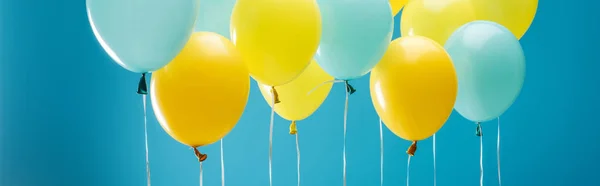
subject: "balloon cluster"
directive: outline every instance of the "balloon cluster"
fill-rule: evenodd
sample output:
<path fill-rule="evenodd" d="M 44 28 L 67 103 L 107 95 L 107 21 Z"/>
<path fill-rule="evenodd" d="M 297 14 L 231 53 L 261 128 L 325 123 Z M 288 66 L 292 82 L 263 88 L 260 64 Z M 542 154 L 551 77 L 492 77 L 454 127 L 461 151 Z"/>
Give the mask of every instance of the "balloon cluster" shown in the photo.
<path fill-rule="evenodd" d="M 87 0 L 88 17 L 95 35 L 106 52 L 122 67 L 136 73 L 153 73 L 150 88 L 152 106 L 163 129 L 179 142 L 192 147 L 208 145 L 221 139 L 235 126 L 245 109 L 250 87 L 250 76 L 258 82 L 260 90 L 266 100 L 280 116 L 294 122 L 307 118 L 319 107 L 328 95 L 334 80 L 347 81 L 361 77 L 370 72 L 370 92 L 376 111 L 389 129 L 401 138 L 415 142 L 409 153 L 413 156 L 416 142 L 430 137 L 440 129 L 454 109 L 467 119 L 479 123 L 498 117 L 509 108 L 518 95 L 523 84 L 525 71 L 525 57 L 519 41 L 532 23 L 537 7 L 538 0 L 284 0 L 197 0 Z M 390 41 L 394 27 L 393 18 L 403 7 L 400 31 L 403 37 Z M 290 133 L 297 133 L 295 126 Z"/>

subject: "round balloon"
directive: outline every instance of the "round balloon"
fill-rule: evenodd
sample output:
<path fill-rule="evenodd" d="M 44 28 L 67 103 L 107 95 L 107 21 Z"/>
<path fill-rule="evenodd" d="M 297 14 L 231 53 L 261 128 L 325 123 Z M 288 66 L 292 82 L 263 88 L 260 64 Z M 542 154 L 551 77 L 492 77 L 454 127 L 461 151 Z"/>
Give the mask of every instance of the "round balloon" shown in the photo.
<path fill-rule="evenodd" d="M 160 69 L 172 60 L 181 50 L 189 39 L 193 29 L 198 12 L 199 0 L 86 0 L 88 18 L 94 34 L 101 45 L 113 60 L 126 69 L 133 72 L 142 73 L 150 72 Z"/>
<path fill-rule="evenodd" d="M 151 100 L 157 119 L 164 130 L 177 141 L 192 147 L 204 146 L 215 142 L 224 137 L 236 124 L 242 115 L 248 99 L 250 79 L 246 68 L 240 55 L 233 44 L 223 36 L 210 32 L 200 32 L 194 34 L 182 52 L 169 64 L 163 68 L 153 73 L 151 83 Z"/>
<path fill-rule="evenodd" d="M 238 0 L 233 10 L 231 21 L 231 36 L 232 40 L 241 53 L 248 68 L 250 75 L 259 82 L 271 86 L 277 86 L 285 84 L 297 77 L 308 65 L 312 59 L 318 47 L 321 35 L 321 17 L 318 6 L 315 0 L 285 0 L 285 2 L 278 0 Z"/>
<path fill-rule="evenodd" d="M 281 102 L 276 104 L 274 109 L 276 113 L 285 119 L 292 121 L 298 121 L 306 118 L 316 111 L 327 97 L 331 89 L 332 85 L 331 83 L 322 84 L 325 82 L 335 80 L 323 70 L 319 66 L 314 60 L 302 73 L 302 74 L 289 83 L 277 87 L 277 94 Z M 269 104 L 271 106 L 273 95 L 271 91 L 271 86 L 259 84 L 260 91 L 265 99 Z"/>
<path fill-rule="evenodd" d="M 351 80 L 362 76 L 368 73 L 379 61 L 390 43 L 393 31 L 393 17 L 391 8 L 388 0 L 318 0 L 321 11 L 323 23 L 323 32 L 321 42 L 317 53 L 315 59 L 324 70 L 337 79 L 344 80 Z"/>
<path fill-rule="evenodd" d="M 427 37 L 442 45 L 443 45 L 452 33 L 461 26 L 471 21 L 477 20 L 476 14 L 471 0 L 410 0 L 404 9 L 401 18 L 401 36 L 407 36 L 418 35 Z"/>
<path fill-rule="evenodd" d="M 389 0 L 390 4 L 392 8 L 392 13 L 394 16 L 399 13 L 399 12 L 404 6 L 406 4 L 408 0 Z"/>
<path fill-rule="evenodd" d="M 456 111 L 469 120 L 477 122 L 484 122 L 498 117 L 510 107 L 519 94 L 523 84 L 525 76 L 525 59 L 523 51 L 517 38 L 505 27 L 496 23 L 488 21 L 475 21 L 460 27 L 450 38 L 444 46 L 452 58 L 458 75 L 459 87 L 457 101 L 455 107 Z"/>
<path fill-rule="evenodd" d="M 195 31 L 205 31 L 214 32 L 226 37 L 226 38 L 230 38 L 230 21 L 233 8 L 237 0 L 202 0 L 197 19 L 195 26 Z"/>
<path fill-rule="evenodd" d="M 538 7 L 538 0 L 472 0 L 477 16 L 477 20 L 486 20 L 496 22 L 504 26 L 508 29 L 519 39 L 526 33 L 533 21 Z"/>
<path fill-rule="evenodd" d="M 417 141 L 425 139 L 436 133 L 446 122 L 452 112 L 457 93 L 457 77 L 451 59 L 442 46 L 430 39 L 420 36 L 410 36 L 397 39 L 393 41 L 381 61 L 371 72 L 370 83 L 370 91 L 373 103 L 378 114 L 386 126 L 396 135 L 406 140 Z"/>

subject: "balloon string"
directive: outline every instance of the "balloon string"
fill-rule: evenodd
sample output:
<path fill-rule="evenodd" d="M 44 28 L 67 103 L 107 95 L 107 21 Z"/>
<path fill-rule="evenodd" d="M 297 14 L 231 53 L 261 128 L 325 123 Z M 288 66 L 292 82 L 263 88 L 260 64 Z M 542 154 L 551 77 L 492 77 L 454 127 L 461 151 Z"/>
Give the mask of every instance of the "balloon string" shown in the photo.
<path fill-rule="evenodd" d="M 346 186 L 347 182 L 346 174 L 346 165 L 347 167 L 346 158 L 346 141 L 347 123 L 348 107 L 348 103 L 350 92 L 346 90 L 345 99 L 344 117 L 343 130 L 343 186 Z M 347 81 L 345 81 L 346 89 L 347 90 L 349 89 L 349 85 Z"/>
<path fill-rule="evenodd" d="M 221 139 L 220 142 L 220 154 L 221 158 L 220 156 L 221 162 L 221 178 L 222 184 L 220 185 L 224 186 L 225 184 L 224 162 L 223 145 L 223 139 Z"/>
<path fill-rule="evenodd" d="M 497 158 L 498 178 L 498 182 L 499 186 L 501 186 L 501 175 L 500 158 L 500 117 L 497 118 L 498 122 L 497 139 Z"/>
<path fill-rule="evenodd" d="M 271 111 L 270 123 L 269 140 L 269 182 L 270 186 L 272 186 L 272 155 L 273 137 L 274 118 L 274 107 L 276 102 L 275 99 L 275 94 L 272 94 L 272 102 L 271 106 L 272 110 Z M 275 92 L 274 86 L 273 88 L 272 86 L 272 91 Z"/>
<path fill-rule="evenodd" d="M 200 162 L 200 167 L 199 180 L 200 186 L 203 186 L 203 164 L 204 163 Z"/>
<path fill-rule="evenodd" d="M 142 94 L 144 115 L 144 125 L 145 149 L 145 161 L 146 165 L 147 181 L 147 185 L 150 186 L 151 186 L 151 175 L 149 163 L 148 137 L 147 122 L 147 108 L 146 94 Z"/>
<path fill-rule="evenodd" d="M 331 83 L 342 83 L 346 81 L 343 80 L 328 80 L 330 81 L 326 81 L 316 86 L 307 93 L 307 95 L 309 95 L 317 89 L 326 84 Z"/>
<path fill-rule="evenodd" d="M 382 129 L 383 124 L 381 118 L 380 119 L 379 123 L 380 141 L 380 177 L 380 185 L 383 186 L 384 174 L 384 148 L 383 133 L 383 129 Z"/>
<path fill-rule="evenodd" d="M 437 182 L 436 165 L 436 134 L 434 134 L 433 137 L 433 169 L 434 173 L 433 171 L 434 176 L 433 174 L 434 179 L 433 180 L 434 184 L 432 185 L 436 186 Z"/>
<path fill-rule="evenodd" d="M 407 165 L 406 178 L 406 185 L 409 186 L 410 180 L 409 181 L 410 177 L 410 164 L 412 155 L 411 157 L 409 154 L 408 159 Z"/>
<path fill-rule="evenodd" d="M 297 133 L 295 134 L 296 142 L 297 159 L 297 176 L 298 186 L 300 186 L 300 157 L 299 139 L 299 138 Z"/>
<path fill-rule="evenodd" d="M 480 186 L 483 186 L 484 176 L 483 158 L 483 136 L 481 135 L 479 136 L 480 140 L 480 162 L 479 160 L 480 166 Z M 479 127 L 479 131 L 482 132 L 481 127 Z"/>

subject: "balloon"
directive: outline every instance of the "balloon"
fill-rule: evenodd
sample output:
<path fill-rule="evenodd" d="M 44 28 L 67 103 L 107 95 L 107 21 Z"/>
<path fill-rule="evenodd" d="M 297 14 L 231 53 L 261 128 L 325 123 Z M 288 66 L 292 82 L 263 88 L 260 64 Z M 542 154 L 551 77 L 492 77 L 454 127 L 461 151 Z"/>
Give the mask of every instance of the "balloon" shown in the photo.
<path fill-rule="evenodd" d="M 321 35 L 321 16 L 317 4 L 315 0 L 238 0 L 233 10 L 231 21 L 231 34 L 232 40 L 241 53 L 248 68 L 250 75 L 259 82 L 271 86 L 278 86 L 289 82 L 298 76 L 308 65 L 312 59 L 318 47 Z"/>
<path fill-rule="evenodd" d="M 537 10 L 538 0 L 472 0 L 477 14 L 477 20 L 486 20 L 496 22 L 506 27 L 519 39 L 526 33 L 533 21 Z"/>
<path fill-rule="evenodd" d="M 101 45 L 113 60 L 127 70 L 138 73 L 144 73 L 154 71 L 164 66 L 172 60 L 180 51 L 185 45 L 193 31 L 194 23 L 197 17 L 199 0 L 86 0 L 88 18 L 94 34 Z"/>
<path fill-rule="evenodd" d="M 317 63 L 313 60 L 300 76 L 287 84 L 277 87 L 277 95 L 282 102 L 275 104 L 275 112 L 285 119 L 292 121 L 298 121 L 306 118 L 316 111 L 327 97 L 333 84 L 329 83 L 323 84 L 323 82 L 335 80 L 319 67 Z M 259 84 L 260 91 L 267 102 L 271 105 L 273 96 L 270 85 Z"/>
<path fill-rule="evenodd" d="M 452 58 L 457 71 L 459 83 L 459 88 L 457 100 L 455 107 L 456 111 L 469 120 L 477 122 L 484 122 L 498 117 L 510 107 L 517 97 L 522 87 L 525 76 L 525 59 L 523 51 L 517 38 L 506 28 L 496 23 L 488 21 L 475 21 L 460 27 L 450 38 L 444 46 Z"/>
<path fill-rule="evenodd" d="M 230 21 L 233 8 L 237 0 L 202 0 L 198 16 L 195 27 L 195 31 L 205 31 L 214 32 L 226 37 L 226 38 L 230 38 Z"/>
<path fill-rule="evenodd" d="M 368 73 L 379 61 L 390 43 L 393 32 L 393 17 L 388 0 L 318 0 L 319 6 L 321 10 L 323 22 L 323 32 L 321 42 L 317 53 L 315 59 L 324 70 L 334 77 L 341 80 L 351 80 L 362 76 Z"/>
<path fill-rule="evenodd" d="M 431 136 L 441 128 L 449 117 L 453 109 L 457 93 L 457 77 L 451 59 L 442 46 L 430 39 L 420 36 L 409 36 L 397 39 L 393 41 L 379 64 L 372 70 L 370 78 L 370 91 L 373 103 L 378 114 L 386 126 L 396 135 L 406 140 L 415 141 L 423 140 Z"/>
<path fill-rule="evenodd" d="M 471 2 L 471 0 L 410 0 L 404 9 L 401 18 L 401 35 L 404 36 L 418 35 L 427 37 L 443 45 L 451 34 L 459 27 L 471 21 L 476 20 L 476 14 Z"/>
<path fill-rule="evenodd" d="M 178 141 L 192 147 L 204 146 L 215 142 L 224 137 L 236 124 L 242 115 L 248 99 L 249 93 L 250 79 L 246 68 L 239 53 L 231 42 L 224 37 L 212 32 L 199 32 L 193 34 L 187 45 L 174 60 L 163 68 L 153 73 L 151 83 L 151 92 L 152 105 L 159 123 L 168 134 Z"/>
<path fill-rule="evenodd" d="M 409 0 L 389 0 L 390 4 L 392 8 L 392 15 L 394 15 L 394 16 L 399 13 L 399 12 L 407 2 Z"/>

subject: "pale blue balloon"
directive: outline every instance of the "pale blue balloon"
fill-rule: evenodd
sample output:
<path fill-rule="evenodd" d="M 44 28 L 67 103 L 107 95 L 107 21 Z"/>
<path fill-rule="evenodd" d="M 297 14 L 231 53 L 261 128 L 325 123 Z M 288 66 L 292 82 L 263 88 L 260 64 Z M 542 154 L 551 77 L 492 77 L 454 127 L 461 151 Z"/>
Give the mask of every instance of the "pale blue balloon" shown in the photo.
<path fill-rule="evenodd" d="M 194 24 L 198 14 L 199 6 L 199 0 L 87 0 L 86 4 L 87 8 L 88 18 L 95 36 L 101 45 L 113 60 L 126 69 L 133 72 L 142 73 L 158 70 L 167 64 L 178 54 L 188 41 L 194 28 Z"/>
<path fill-rule="evenodd" d="M 488 21 L 475 21 L 466 24 L 455 31 L 446 42 L 445 47 L 452 59 L 455 66 L 458 78 L 458 94 L 455 106 L 455 110 L 467 119 L 476 122 L 482 122 L 491 120 L 500 116 L 512 105 L 520 93 L 525 77 L 525 56 L 518 39 L 505 27 L 496 23 Z"/>
<path fill-rule="evenodd" d="M 315 58 L 321 67 L 328 73 L 337 79 L 348 80 L 358 78 L 366 74 L 378 63 L 388 47 L 393 33 L 393 17 L 390 5 L 388 0 L 317 0 L 320 10 L 322 18 L 322 33 L 320 45 L 317 51 Z"/>
<path fill-rule="evenodd" d="M 201 0 L 201 4 L 195 28 L 195 31 L 203 31 L 214 32 L 223 36 L 230 39 L 230 20 L 233 9 L 236 3 L 236 0 Z"/>

